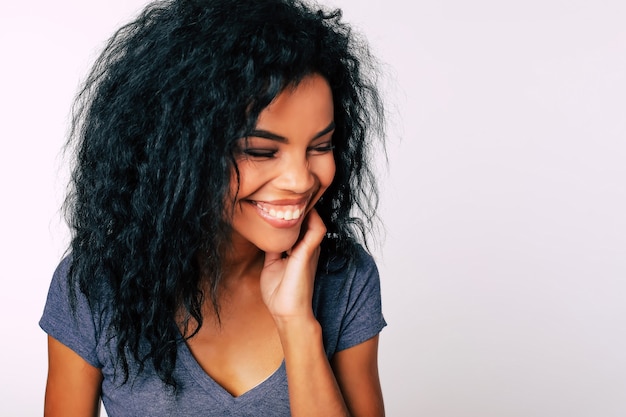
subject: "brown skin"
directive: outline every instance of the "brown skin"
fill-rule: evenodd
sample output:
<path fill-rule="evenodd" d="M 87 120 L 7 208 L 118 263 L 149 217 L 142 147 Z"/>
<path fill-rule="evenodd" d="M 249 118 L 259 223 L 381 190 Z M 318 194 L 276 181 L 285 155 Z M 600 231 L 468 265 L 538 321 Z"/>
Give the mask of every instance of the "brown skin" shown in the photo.
<path fill-rule="evenodd" d="M 85 417 L 99 415 L 100 391 L 102 376 L 100 369 L 93 367 L 72 350 L 48 335 L 48 355 L 49 365 L 44 407 L 44 416 Z"/>
<path fill-rule="evenodd" d="M 333 180 L 334 160 L 331 147 L 333 112 L 332 95 L 327 82 L 318 74 L 306 78 L 294 89 L 281 93 L 272 104 L 261 113 L 257 126 L 260 135 L 249 139 L 237 160 L 241 178 L 234 208 L 232 250 L 227 256 L 224 280 L 218 296 L 221 308 L 219 325 L 209 302 L 203 310 L 205 324 L 187 343 L 196 360 L 209 375 L 233 396 L 239 396 L 265 380 L 285 361 L 292 417 L 341 416 L 378 417 L 385 415 L 377 367 L 378 336 L 356 346 L 337 353 L 329 363 L 324 350 L 321 327 L 313 315 L 312 298 L 316 268 L 322 240 L 327 230 L 313 206 Z M 96 416 L 102 377 L 101 373 L 68 348 L 51 338 L 49 349 L 49 373 L 46 394 L 46 416 Z M 260 212 L 254 202 L 279 210 L 305 213 L 291 221 L 266 221 L 267 212 Z M 272 157 L 258 156 L 258 151 L 273 151 Z M 267 131 L 281 140 L 267 139 Z M 250 148 L 257 153 L 246 153 Z"/>
<path fill-rule="evenodd" d="M 347 406 L 352 416 L 369 417 L 384 416 L 384 405 L 378 371 L 378 365 L 377 361 L 379 336 L 377 335 L 363 343 L 336 353 L 332 358 L 331 365 Z"/>
<path fill-rule="evenodd" d="M 220 292 L 220 324 L 217 319 L 212 305 L 207 304 L 203 311 L 204 323 L 196 335 L 186 343 L 197 362 L 214 380 L 233 396 L 239 396 L 256 386 L 274 372 L 280 365 L 283 359 L 283 354 L 278 334 L 273 320 L 261 298 L 258 278 L 262 265 L 258 261 L 249 265 L 249 269 L 227 278 Z"/>

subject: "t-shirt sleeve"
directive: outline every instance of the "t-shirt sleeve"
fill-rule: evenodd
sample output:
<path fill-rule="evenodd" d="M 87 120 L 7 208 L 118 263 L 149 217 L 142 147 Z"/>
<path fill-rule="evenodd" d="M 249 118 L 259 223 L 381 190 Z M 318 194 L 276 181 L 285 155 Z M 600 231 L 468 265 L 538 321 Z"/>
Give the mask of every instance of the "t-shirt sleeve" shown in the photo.
<path fill-rule="evenodd" d="M 363 252 L 362 256 L 357 262 L 348 292 L 348 298 L 344 317 L 341 326 L 337 343 L 337 351 L 346 349 L 362 343 L 378 334 L 386 325 L 382 312 L 380 282 L 378 270 L 371 256 Z"/>
<path fill-rule="evenodd" d="M 97 349 L 98 333 L 95 324 L 95 319 L 84 294 L 77 289 L 76 296 L 75 310 L 71 308 L 68 275 L 71 262 L 69 256 L 61 262 L 54 273 L 49 290 L 43 314 L 39 322 L 40 327 L 48 334 L 71 349 L 93 366 L 100 368 L 102 363 L 98 360 Z"/>

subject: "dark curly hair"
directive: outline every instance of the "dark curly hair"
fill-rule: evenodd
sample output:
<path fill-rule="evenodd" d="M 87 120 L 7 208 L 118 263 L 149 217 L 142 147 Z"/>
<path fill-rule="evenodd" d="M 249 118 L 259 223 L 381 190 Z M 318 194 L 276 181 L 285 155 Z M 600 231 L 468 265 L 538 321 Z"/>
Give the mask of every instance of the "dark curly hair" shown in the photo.
<path fill-rule="evenodd" d="M 252 128 L 259 114 L 284 88 L 297 85 L 305 76 L 318 72 L 330 83 L 335 109 L 335 180 L 316 206 L 333 239 L 325 239 L 321 264 L 332 255 L 349 260 L 374 219 L 378 196 L 370 161 L 371 137 L 382 137 L 383 111 L 377 90 L 373 60 L 365 43 L 341 20 L 341 11 L 318 10 L 298 0 L 170 0 L 153 2 L 135 20 L 119 29 L 107 44 L 77 96 L 68 146 L 76 151 L 71 184 L 65 206 L 67 220 L 72 231 L 70 284 L 85 294 L 92 308 L 111 314 L 110 336 L 115 336 L 117 356 L 127 382 L 130 357 L 140 364 L 139 373 L 149 361 L 166 384 L 177 387 L 173 376 L 177 344 L 195 334 L 199 326 L 186 326 L 182 338 L 172 319 L 181 311 L 201 327 L 203 301 L 210 300 L 218 313 L 217 290 L 221 278 L 222 254 L 230 234 L 227 204 L 236 141 Z M 208 280 L 208 286 L 200 286 L 201 280 Z"/>

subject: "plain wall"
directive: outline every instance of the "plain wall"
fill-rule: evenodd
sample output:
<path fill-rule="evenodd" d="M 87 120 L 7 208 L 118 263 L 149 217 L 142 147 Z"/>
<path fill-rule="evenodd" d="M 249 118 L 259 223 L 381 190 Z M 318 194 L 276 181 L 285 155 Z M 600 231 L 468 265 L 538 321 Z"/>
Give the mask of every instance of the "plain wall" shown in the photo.
<path fill-rule="evenodd" d="M 343 7 L 344 17 L 367 36 L 386 73 L 383 83 L 389 109 L 388 169 L 384 176 L 381 212 L 387 236 L 375 250 L 382 278 L 383 308 L 389 325 L 381 335 L 380 368 L 388 416 L 469 417 L 565 416 L 572 417 L 623 417 L 626 413 L 626 31 L 626 1 L 579 0 L 477 1 L 328 0 L 327 4 Z M 41 416 L 47 364 L 45 335 L 38 326 L 50 278 L 67 245 L 68 235 L 59 211 L 67 178 L 67 164 L 61 156 L 72 98 L 104 41 L 145 3 L 137 0 L 79 1 L 37 1 L 4 3 L 0 23 L 0 181 L 2 193 L 0 236 L 2 263 L 0 298 L 1 351 L 0 360 L 0 416 Z"/>

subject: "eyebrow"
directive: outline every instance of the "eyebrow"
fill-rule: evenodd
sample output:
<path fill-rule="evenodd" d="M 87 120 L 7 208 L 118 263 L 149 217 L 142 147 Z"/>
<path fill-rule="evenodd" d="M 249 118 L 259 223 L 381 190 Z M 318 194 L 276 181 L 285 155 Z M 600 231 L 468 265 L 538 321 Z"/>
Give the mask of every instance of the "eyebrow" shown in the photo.
<path fill-rule="evenodd" d="M 254 129 L 245 136 L 248 137 L 255 137 L 267 139 L 277 141 L 283 143 L 287 143 L 288 139 L 285 137 L 272 132 L 260 129 Z M 311 140 L 314 140 L 323 136 L 329 133 L 335 129 L 335 124 L 333 120 L 326 128 L 316 134 Z"/>

